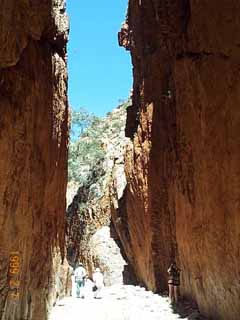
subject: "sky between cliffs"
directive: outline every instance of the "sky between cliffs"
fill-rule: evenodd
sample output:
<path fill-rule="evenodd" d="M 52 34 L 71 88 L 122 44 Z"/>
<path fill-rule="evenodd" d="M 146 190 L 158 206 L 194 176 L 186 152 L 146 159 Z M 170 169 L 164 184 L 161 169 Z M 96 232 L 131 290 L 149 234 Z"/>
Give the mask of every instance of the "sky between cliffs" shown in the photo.
<path fill-rule="evenodd" d="M 85 108 L 89 111 L 101 116 L 118 105 L 120 99 L 127 99 L 132 85 L 132 68 L 130 54 L 118 46 L 117 33 L 120 28 L 121 24 L 124 20 L 127 7 L 127 0 L 67 0 L 67 11 L 70 18 L 70 38 L 68 46 L 69 93 L 69 99 L 71 107 L 76 110 L 81 107 Z"/>

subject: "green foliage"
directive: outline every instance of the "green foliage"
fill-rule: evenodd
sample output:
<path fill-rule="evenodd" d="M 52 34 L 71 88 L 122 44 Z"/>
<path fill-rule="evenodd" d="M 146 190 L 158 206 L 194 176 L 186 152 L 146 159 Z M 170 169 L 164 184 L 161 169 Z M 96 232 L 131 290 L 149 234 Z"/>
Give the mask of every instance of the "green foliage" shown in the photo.
<path fill-rule="evenodd" d="M 72 124 L 78 129 L 79 139 L 71 139 L 69 147 L 68 168 L 68 177 L 69 181 L 74 181 L 79 183 L 80 185 L 85 183 L 88 177 L 88 175 L 93 166 L 103 161 L 105 153 L 102 146 L 101 137 L 102 132 L 101 128 L 101 124 L 102 120 L 94 115 L 88 113 L 86 110 L 82 109 L 77 112 L 72 112 Z M 75 131 L 72 135 L 76 135 Z"/>
<path fill-rule="evenodd" d="M 81 136 L 86 129 L 87 128 L 92 125 L 92 123 L 99 120 L 99 118 L 93 114 L 89 113 L 86 109 L 82 108 L 81 107 L 79 111 L 71 110 L 71 139 L 73 140 Z"/>
<path fill-rule="evenodd" d="M 83 108 L 78 111 L 71 111 L 71 118 L 72 127 L 71 132 L 71 139 L 69 147 L 68 168 L 68 180 L 78 182 L 80 186 L 86 184 L 92 171 L 93 172 L 96 167 L 99 174 L 101 170 L 103 161 L 106 154 L 103 143 L 106 140 L 116 138 L 124 126 L 124 117 L 121 117 L 122 111 L 131 105 L 131 100 L 129 99 L 125 101 L 122 101 L 118 108 L 114 111 L 107 114 L 106 118 L 101 118 L 89 113 Z"/>
<path fill-rule="evenodd" d="M 126 100 L 122 100 L 121 98 L 121 102 L 120 107 L 124 107 L 122 108 L 126 109 L 131 106 L 132 106 L 132 100 L 133 99 L 129 98 Z"/>

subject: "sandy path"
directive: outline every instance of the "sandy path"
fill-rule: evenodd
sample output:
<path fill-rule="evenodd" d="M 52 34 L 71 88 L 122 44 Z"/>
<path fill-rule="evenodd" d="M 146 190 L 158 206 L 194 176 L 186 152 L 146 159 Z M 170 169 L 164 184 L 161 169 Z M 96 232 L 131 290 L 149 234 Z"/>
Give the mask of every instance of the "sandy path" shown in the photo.
<path fill-rule="evenodd" d="M 189 304 L 181 316 L 174 312 L 173 308 L 168 304 L 168 299 L 144 290 L 143 288 L 131 286 L 112 286 L 114 287 L 105 288 L 102 299 L 94 299 L 90 293 L 85 299 L 73 298 L 69 297 L 59 301 L 57 306 L 54 307 L 49 320 L 79 320 L 81 319 L 88 320 L 164 320 L 187 319 L 192 320 L 203 319 L 198 312 L 191 309 Z"/>

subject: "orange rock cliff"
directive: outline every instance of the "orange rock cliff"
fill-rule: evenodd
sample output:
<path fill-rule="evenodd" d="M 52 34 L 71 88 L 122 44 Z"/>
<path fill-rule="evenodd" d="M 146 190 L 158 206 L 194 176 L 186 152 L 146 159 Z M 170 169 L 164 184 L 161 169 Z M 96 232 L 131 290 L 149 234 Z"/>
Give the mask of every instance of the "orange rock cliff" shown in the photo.
<path fill-rule="evenodd" d="M 126 187 L 119 199 L 114 199 L 111 209 L 114 235 L 131 267 L 137 281 L 153 291 L 161 292 L 167 289 L 167 269 L 171 261 L 175 260 L 181 269 L 181 291 L 183 295 L 196 301 L 202 313 L 211 319 L 238 320 L 240 311 L 240 287 L 239 283 L 240 237 L 239 199 L 240 179 L 240 108 L 239 74 L 240 66 L 240 2 L 236 0 L 209 1 L 185 0 L 129 0 L 128 14 L 118 38 L 119 42 L 131 52 L 133 67 L 133 105 L 128 108 L 126 135 L 131 138 L 125 158 Z M 65 252 L 65 199 L 67 176 L 67 156 L 68 122 L 66 54 L 68 24 L 63 0 L 43 1 L 7 0 L 2 3 L 0 15 L 0 154 L 0 320 L 45 320 L 53 302 L 56 288 L 54 272 Z M 110 189 L 113 194 L 117 192 L 112 185 Z"/>
<path fill-rule="evenodd" d="M 66 91 L 67 85 L 67 74 L 65 57 L 68 25 L 63 1 L 37 1 L 9 0 L 1 2 L 0 23 L 0 107 L 1 111 L 0 122 L 0 268 L 0 319 L 9 320 L 29 319 L 40 320 L 47 319 L 47 313 L 52 296 L 54 279 L 53 271 L 56 254 L 61 250 L 63 256 L 64 250 L 65 191 L 66 192 L 68 116 Z"/>
<path fill-rule="evenodd" d="M 181 269 L 182 284 L 181 289 L 182 294 L 197 301 L 202 313 L 214 319 L 239 319 L 240 305 L 239 298 L 240 290 L 239 281 L 240 269 L 239 265 L 240 231 L 239 199 L 240 175 L 240 140 L 239 136 L 240 120 L 239 106 L 240 98 L 239 83 L 240 45 L 238 35 L 240 31 L 240 23 L 238 15 L 240 5 L 239 1 L 160 1 L 130 0 L 123 37 L 119 36 L 120 44 L 131 50 L 134 80 L 133 93 L 133 106 L 129 108 L 126 133 L 133 140 L 133 147 L 127 151 L 125 169 L 128 182 L 124 197 L 124 209 L 125 231 L 115 223 L 121 242 L 139 280 L 150 289 L 160 291 L 167 289 L 167 269 L 171 261 L 176 260 Z M 126 28 L 129 36 L 126 41 Z"/>

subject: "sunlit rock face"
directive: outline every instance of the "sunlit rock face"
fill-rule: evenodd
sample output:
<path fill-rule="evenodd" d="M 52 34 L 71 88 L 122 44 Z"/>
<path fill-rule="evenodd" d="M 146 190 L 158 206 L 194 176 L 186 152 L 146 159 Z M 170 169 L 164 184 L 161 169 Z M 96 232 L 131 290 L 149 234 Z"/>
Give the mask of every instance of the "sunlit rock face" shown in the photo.
<path fill-rule="evenodd" d="M 69 206 L 67 212 L 67 226 L 66 230 L 67 250 L 67 257 L 70 264 L 74 267 L 81 261 L 85 266 L 90 277 L 95 268 L 99 266 L 104 275 L 105 284 L 109 285 L 123 282 L 123 273 L 125 262 L 117 245 L 111 237 L 110 229 L 111 215 L 111 207 L 115 197 L 111 191 L 111 185 L 116 181 L 118 181 L 117 191 L 121 194 L 126 184 L 124 172 L 124 159 L 125 147 L 129 140 L 125 136 L 124 130 L 126 119 L 126 106 L 122 106 L 115 109 L 99 124 L 105 128 L 101 138 L 102 142 L 102 146 L 105 150 L 103 162 L 95 163 L 84 181 L 80 183 L 79 188 L 72 202 Z M 79 171 L 84 172 L 84 167 L 79 162 Z M 122 174 L 122 179 L 118 179 L 119 173 Z"/>
<path fill-rule="evenodd" d="M 70 296 L 72 291 L 72 281 L 71 277 L 73 273 L 73 269 L 69 266 L 66 257 L 62 262 L 61 253 L 57 250 L 56 249 L 52 256 L 53 258 L 53 270 L 49 283 L 50 285 L 48 291 L 49 289 L 50 295 L 48 301 L 48 309 L 51 309 L 53 305 L 54 305 L 60 300 L 67 296 Z"/>
<path fill-rule="evenodd" d="M 122 257 L 120 250 L 117 244 L 111 236 L 110 230 L 109 226 L 105 226 L 100 229 L 98 229 L 90 239 L 89 243 L 90 249 L 90 253 L 92 257 L 93 262 L 97 265 L 101 267 L 101 268 L 104 273 L 104 284 L 107 286 L 118 284 L 123 284 L 123 277 L 124 267 L 126 263 Z"/>
<path fill-rule="evenodd" d="M 63 0 L 51 1 L 39 1 L 10 0 L 1 2 L 0 23 L 0 107 L 1 111 L 0 124 L 0 267 L 0 318 L 11 320 L 25 319 L 42 320 L 47 318 L 49 302 L 52 298 L 51 281 L 53 274 L 53 260 L 56 250 L 63 256 L 64 252 L 64 226 L 67 159 L 67 100 L 66 95 L 67 79 L 65 53 L 68 25 Z"/>
<path fill-rule="evenodd" d="M 240 272 L 239 261 L 240 226 L 239 211 L 240 116 L 239 109 L 240 92 L 238 86 L 239 81 L 240 49 L 238 37 L 240 30 L 239 12 L 240 2 L 232 0 L 228 1 L 144 1 L 130 0 L 128 12 L 128 42 L 127 49 L 131 49 L 134 79 L 133 106 L 128 112 L 127 133 L 133 139 L 133 148 L 129 148 L 126 158 L 127 187 L 124 204 L 126 209 L 124 217 L 127 227 L 124 234 L 115 224 L 128 257 L 135 261 L 134 268 L 139 279 L 149 288 L 156 290 L 164 290 L 167 286 L 167 267 L 174 258 L 181 269 L 181 290 L 183 294 L 196 300 L 202 312 L 214 319 L 238 319 L 240 308 L 239 298 L 240 290 L 238 281 Z"/>

